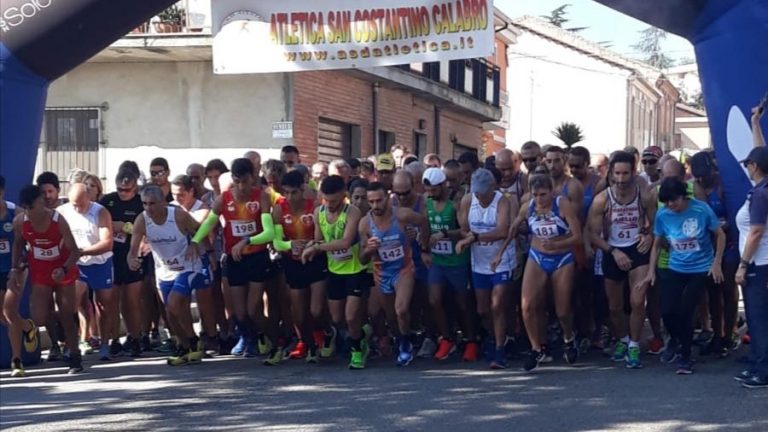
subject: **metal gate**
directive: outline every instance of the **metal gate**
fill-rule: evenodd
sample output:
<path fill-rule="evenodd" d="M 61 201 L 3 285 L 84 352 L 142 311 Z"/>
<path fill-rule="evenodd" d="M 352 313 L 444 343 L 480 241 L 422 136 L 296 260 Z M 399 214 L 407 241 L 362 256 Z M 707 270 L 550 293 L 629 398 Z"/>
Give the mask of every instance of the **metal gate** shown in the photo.
<path fill-rule="evenodd" d="M 51 171 L 58 175 L 61 183 L 61 195 L 66 194 L 69 186 L 68 177 L 72 169 L 79 168 L 99 176 L 100 111 L 98 108 L 49 108 L 45 110 L 44 122 L 41 137 L 40 153 L 36 172 Z"/>

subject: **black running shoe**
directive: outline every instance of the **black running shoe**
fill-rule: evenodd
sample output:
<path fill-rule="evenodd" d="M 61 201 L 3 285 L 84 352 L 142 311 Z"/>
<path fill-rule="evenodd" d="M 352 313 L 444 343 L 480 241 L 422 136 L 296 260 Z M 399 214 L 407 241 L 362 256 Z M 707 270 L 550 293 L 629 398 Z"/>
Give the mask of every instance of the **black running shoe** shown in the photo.
<path fill-rule="evenodd" d="M 128 341 L 126 341 L 128 346 L 130 350 L 130 356 L 133 357 L 140 357 L 142 352 L 142 348 L 141 343 L 138 338 L 132 338 L 129 344 L 128 345 Z"/>
<path fill-rule="evenodd" d="M 79 373 L 83 371 L 84 369 L 82 365 L 82 358 L 80 354 L 75 354 L 70 357 L 69 363 L 69 368 L 67 373 L 71 375 Z"/>
<path fill-rule="evenodd" d="M 151 343 L 150 336 L 146 334 L 141 337 L 140 346 L 139 345 L 140 352 L 148 352 L 153 350 Z M 136 357 L 134 356 L 132 350 L 132 356 Z"/>
<path fill-rule="evenodd" d="M 523 367 L 525 371 L 533 371 L 538 367 L 540 362 L 545 358 L 545 354 L 542 352 L 531 350 L 525 359 L 524 358 Z"/>
<path fill-rule="evenodd" d="M 124 349 L 122 344 L 120 343 L 119 339 L 113 339 L 109 347 L 109 355 L 114 357 L 119 355 L 123 350 Z"/>
<path fill-rule="evenodd" d="M 568 364 L 575 364 L 578 358 L 579 354 L 578 349 L 575 344 L 575 340 L 570 341 L 564 344 L 564 349 L 563 356 L 565 360 Z"/>

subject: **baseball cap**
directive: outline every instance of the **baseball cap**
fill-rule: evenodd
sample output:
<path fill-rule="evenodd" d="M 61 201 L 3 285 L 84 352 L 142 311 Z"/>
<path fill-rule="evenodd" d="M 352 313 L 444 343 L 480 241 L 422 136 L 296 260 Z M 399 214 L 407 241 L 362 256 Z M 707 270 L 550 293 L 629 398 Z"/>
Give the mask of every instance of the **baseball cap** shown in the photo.
<path fill-rule="evenodd" d="M 660 147 L 656 146 L 650 146 L 646 148 L 645 148 L 642 154 L 643 157 L 648 156 L 655 157 L 653 158 L 660 159 L 663 155 L 663 151 Z"/>
<path fill-rule="evenodd" d="M 484 168 L 479 168 L 472 174 L 471 181 L 471 193 L 484 194 L 489 192 L 493 189 L 495 182 L 495 178 L 493 174 L 488 170 Z"/>
<path fill-rule="evenodd" d="M 740 163 L 750 162 L 754 162 L 760 170 L 764 172 L 768 172 L 768 148 L 763 146 L 753 148 L 745 159 L 741 160 Z"/>
<path fill-rule="evenodd" d="M 446 181 L 446 177 L 442 170 L 443 169 L 433 167 L 426 170 L 425 169 L 422 179 L 423 184 L 430 186 L 436 186 L 441 184 Z"/>
<path fill-rule="evenodd" d="M 382 170 L 389 171 L 395 171 L 395 163 L 394 159 L 391 154 L 387 153 L 382 154 L 378 155 L 377 160 L 376 169 L 380 171 Z"/>

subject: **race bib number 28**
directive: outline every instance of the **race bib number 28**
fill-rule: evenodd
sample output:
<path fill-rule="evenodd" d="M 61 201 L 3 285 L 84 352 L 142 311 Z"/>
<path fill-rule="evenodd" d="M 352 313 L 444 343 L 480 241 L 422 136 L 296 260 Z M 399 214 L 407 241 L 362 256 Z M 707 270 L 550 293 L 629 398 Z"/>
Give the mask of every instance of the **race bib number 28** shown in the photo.
<path fill-rule="evenodd" d="M 55 245 L 54 247 L 45 249 L 46 248 L 33 247 L 33 257 L 38 260 L 46 261 L 50 261 L 54 260 L 58 258 L 60 254 L 59 247 Z"/>

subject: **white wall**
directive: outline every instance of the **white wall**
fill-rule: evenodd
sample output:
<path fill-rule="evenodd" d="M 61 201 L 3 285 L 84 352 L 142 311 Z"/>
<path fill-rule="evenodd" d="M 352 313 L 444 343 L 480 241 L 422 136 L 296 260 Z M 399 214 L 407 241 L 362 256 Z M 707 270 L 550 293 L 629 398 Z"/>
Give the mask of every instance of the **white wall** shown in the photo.
<path fill-rule="evenodd" d="M 550 133 L 562 122 L 573 122 L 581 127 L 586 138 L 580 145 L 584 145 L 593 153 L 607 153 L 624 147 L 626 142 L 627 82 L 629 71 L 615 67 L 522 29 L 516 44 L 509 47 L 509 64 L 507 85 L 511 110 L 507 139 L 508 147 L 518 150 L 524 141 L 534 140 L 542 144 L 563 144 Z"/>
<path fill-rule="evenodd" d="M 291 144 L 293 140 L 273 139 L 271 135 L 271 123 L 277 121 L 288 120 L 291 113 L 288 77 L 284 74 L 237 75 L 213 76 L 211 62 L 157 62 L 153 63 L 86 63 L 53 83 L 49 92 L 47 107 L 101 106 L 105 101 L 110 107 L 102 113 L 104 142 L 99 175 L 111 186 L 119 164 L 126 159 L 135 160 L 143 170 L 148 171 L 149 161 L 155 157 L 167 157 L 172 173 L 183 173 L 189 163 L 196 162 L 204 164 L 210 159 L 221 158 L 228 164 L 249 149 L 261 151 L 263 160 L 277 155 L 281 146 Z"/>

